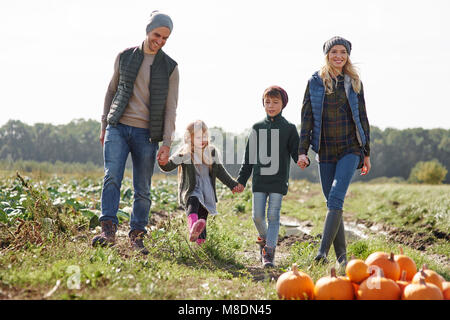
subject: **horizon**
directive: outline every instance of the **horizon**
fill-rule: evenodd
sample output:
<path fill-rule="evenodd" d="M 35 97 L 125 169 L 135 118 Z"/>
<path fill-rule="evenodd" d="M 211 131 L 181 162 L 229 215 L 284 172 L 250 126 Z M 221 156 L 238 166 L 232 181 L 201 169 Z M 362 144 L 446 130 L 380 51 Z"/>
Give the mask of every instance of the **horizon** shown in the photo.
<path fill-rule="evenodd" d="M 84 119 L 86 118 L 77 118 L 63 123 L 40 122 L 28 123 L 23 121 L 19 119 L 9 119 L 4 123 L 0 125 L 0 128 L 7 124 L 10 121 L 19 121 L 28 126 L 33 126 L 39 124 L 49 124 L 55 126 L 62 126 L 67 125 L 73 122 L 80 121 L 95 121 L 99 123 L 99 130 L 100 128 L 100 121 L 92 118 Z M 439 129 L 446 130 L 450 130 L 450 128 L 438 127 L 433 127 L 429 128 L 423 127 L 408 127 L 404 128 L 392 127 L 385 127 L 383 128 L 374 124 L 370 124 L 371 127 L 375 127 L 383 131 L 390 129 L 402 131 L 403 130 L 410 130 L 417 129 L 430 130 Z M 251 126 L 243 129 L 239 132 L 226 130 L 225 128 L 218 126 L 211 126 L 210 129 L 219 129 L 227 133 L 237 134 L 241 134 L 251 129 Z M 180 132 L 177 127 L 175 133 Z M 301 125 L 299 124 L 293 123 L 297 126 Z M 262 119 L 265 115 L 260 118 Z M 257 121 L 259 120 L 255 120 L 255 122 Z"/>

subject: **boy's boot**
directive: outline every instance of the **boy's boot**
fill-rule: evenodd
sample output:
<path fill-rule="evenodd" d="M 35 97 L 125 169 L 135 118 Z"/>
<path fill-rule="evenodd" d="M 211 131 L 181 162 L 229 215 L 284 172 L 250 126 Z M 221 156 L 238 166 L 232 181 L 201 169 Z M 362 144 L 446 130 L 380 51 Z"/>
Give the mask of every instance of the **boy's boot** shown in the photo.
<path fill-rule="evenodd" d="M 266 268 L 270 267 L 274 267 L 275 249 L 275 247 L 271 247 L 265 246 L 264 247 L 262 251 L 263 257 L 263 267 Z"/>
<path fill-rule="evenodd" d="M 321 242 L 318 254 L 314 259 L 316 262 L 323 263 L 327 263 L 328 261 L 326 258 L 328 254 L 331 245 L 334 241 L 342 220 L 342 216 L 343 210 L 329 209 L 327 213 L 322 236 Z"/>
<path fill-rule="evenodd" d="M 103 246 L 101 247 L 110 246 L 114 246 L 115 242 L 115 236 L 117 229 L 117 225 L 116 225 L 110 220 L 106 220 L 108 221 L 101 221 L 101 227 L 102 231 L 100 235 L 95 236 L 92 240 L 92 246 Z"/>
<path fill-rule="evenodd" d="M 145 235 L 145 231 L 136 230 L 134 230 L 130 232 L 129 236 L 130 240 L 130 243 L 133 249 L 145 255 L 149 254 L 149 253 L 148 249 L 144 246 L 143 239 Z"/>
<path fill-rule="evenodd" d="M 259 246 L 260 257 L 260 261 L 263 262 L 263 248 L 265 247 L 266 243 L 265 239 L 259 236 L 258 237 L 256 241 L 256 242 Z"/>

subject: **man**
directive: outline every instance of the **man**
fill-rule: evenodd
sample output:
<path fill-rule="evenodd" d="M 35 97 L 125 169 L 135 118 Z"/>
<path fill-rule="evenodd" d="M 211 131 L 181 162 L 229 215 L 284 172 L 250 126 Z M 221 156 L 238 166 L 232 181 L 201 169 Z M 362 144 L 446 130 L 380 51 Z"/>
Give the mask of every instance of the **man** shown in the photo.
<path fill-rule="evenodd" d="M 101 234 L 93 238 L 92 245 L 114 245 L 118 222 L 117 214 L 120 200 L 120 189 L 128 154 L 131 153 L 133 172 L 134 201 L 131 217 L 129 237 L 132 248 L 144 254 L 149 254 L 143 243 L 143 237 L 146 233 L 151 204 L 150 194 L 151 182 L 156 157 L 161 164 L 166 164 L 170 155 L 170 148 L 174 135 L 178 94 L 179 76 L 177 63 L 162 50 L 173 29 L 173 24 L 169 15 L 154 11 L 146 28 L 146 37 L 142 45 L 121 51 L 115 60 L 114 73 L 106 94 L 103 113 L 100 140 L 103 146 L 105 174 L 101 199 Z M 158 142 L 163 142 L 160 149 Z"/>

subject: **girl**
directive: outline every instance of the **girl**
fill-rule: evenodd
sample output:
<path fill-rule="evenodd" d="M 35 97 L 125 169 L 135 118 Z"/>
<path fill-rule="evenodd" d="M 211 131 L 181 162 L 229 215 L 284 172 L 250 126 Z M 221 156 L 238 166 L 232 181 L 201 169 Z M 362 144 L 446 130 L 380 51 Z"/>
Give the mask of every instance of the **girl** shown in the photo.
<path fill-rule="evenodd" d="M 301 131 L 298 164 L 302 170 L 310 164 L 307 155 L 310 144 L 317 154 L 316 158 L 319 163 L 319 173 L 322 189 L 327 202 L 328 211 L 326 216 L 320 248 L 314 261 L 325 262 L 331 245 L 333 244 L 338 262 L 344 267 L 347 263 L 344 227 L 342 215 L 344 199 L 349 185 L 356 169 L 362 168 L 361 174 L 365 176 L 370 170 L 369 123 L 367 117 L 362 83 L 358 74 L 350 61 L 351 43 L 342 37 L 334 37 L 323 44 L 323 51 L 325 55 L 325 65 L 310 78 L 305 93 L 301 115 Z"/>
<path fill-rule="evenodd" d="M 206 239 L 206 221 L 209 214 L 214 215 L 218 213 L 216 207 L 217 198 L 216 191 L 216 177 L 232 190 L 238 183 L 232 178 L 224 167 L 220 162 L 216 148 L 210 144 L 210 140 L 208 128 L 204 122 L 200 120 L 196 120 L 188 125 L 184 137 L 184 145 L 171 157 L 166 165 L 159 164 L 161 169 L 167 172 L 178 168 L 178 199 L 179 203 L 186 211 L 188 224 L 189 236 L 190 241 L 196 242 L 200 245 L 204 243 Z"/>

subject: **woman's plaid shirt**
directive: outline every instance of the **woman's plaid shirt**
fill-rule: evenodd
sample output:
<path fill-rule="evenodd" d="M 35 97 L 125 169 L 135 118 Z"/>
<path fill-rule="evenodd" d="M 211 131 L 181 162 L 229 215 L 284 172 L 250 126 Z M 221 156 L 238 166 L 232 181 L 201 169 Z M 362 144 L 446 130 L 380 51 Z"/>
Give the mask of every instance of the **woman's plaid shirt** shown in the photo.
<path fill-rule="evenodd" d="M 361 155 L 361 148 L 359 145 L 356 134 L 356 127 L 353 120 L 351 110 L 345 92 L 343 76 L 338 76 L 337 85 L 335 82 L 333 93 L 325 96 L 322 115 L 321 138 L 319 153 L 319 162 L 336 162 L 345 155 L 351 153 Z M 313 117 L 308 85 L 305 93 L 301 115 L 301 126 L 299 154 L 307 154 L 310 144 L 310 137 L 313 127 Z M 364 155 L 370 156 L 369 135 L 370 129 L 366 111 L 363 90 L 362 86 L 358 95 L 359 101 L 359 109 L 361 124 L 367 135 L 367 141 L 364 147 Z"/>

